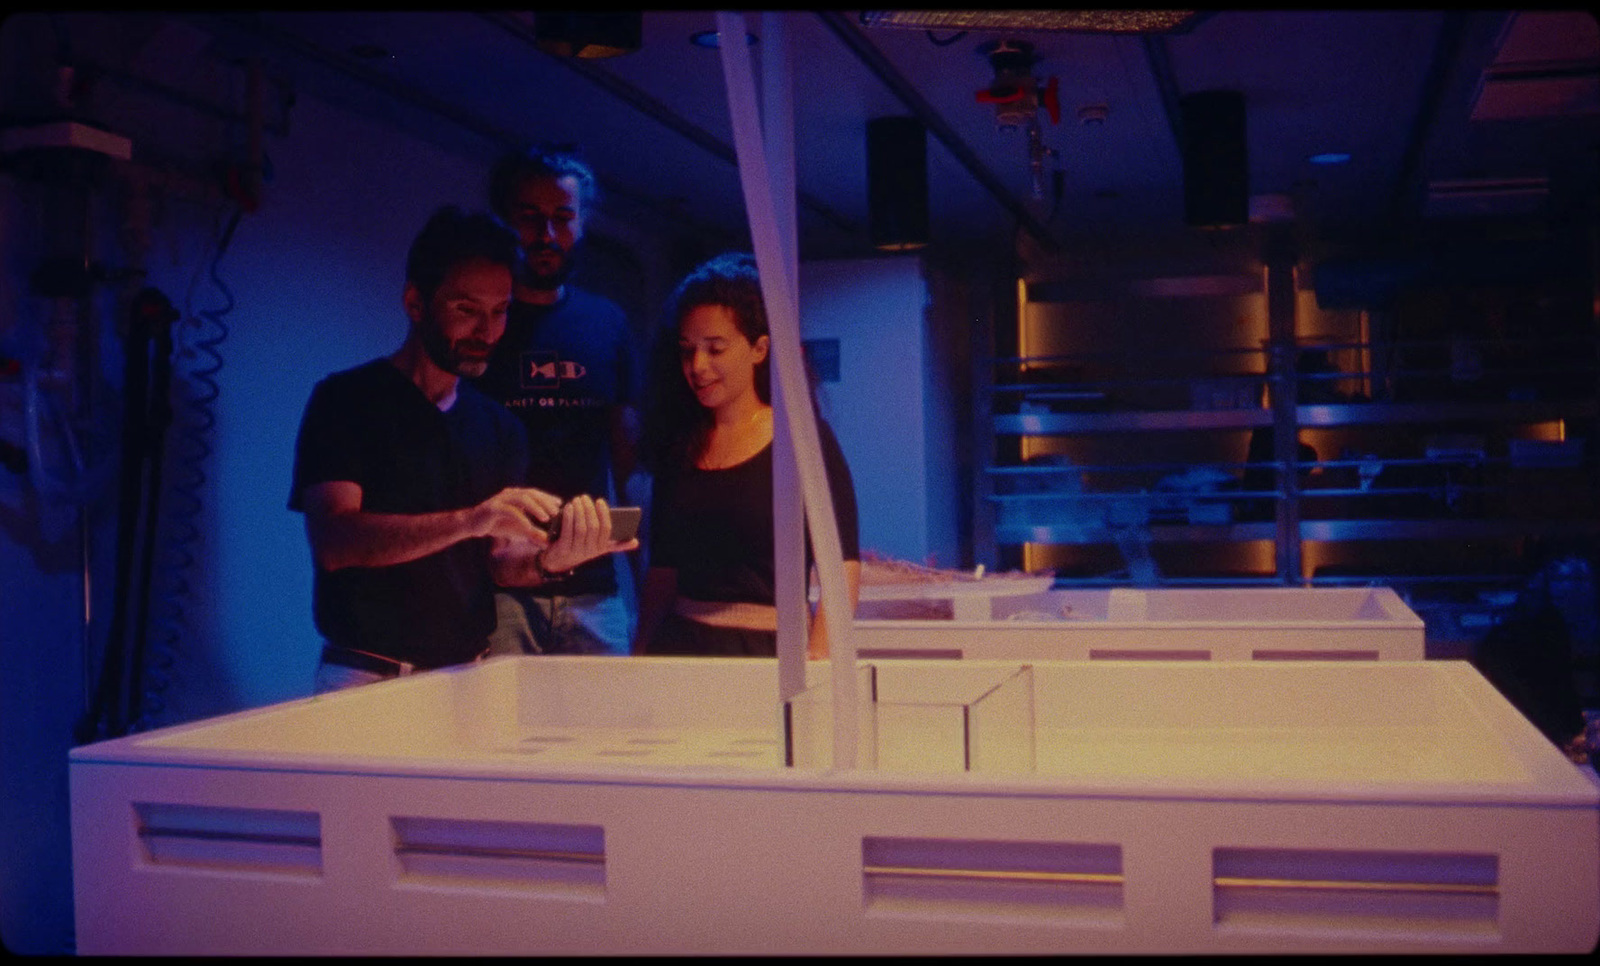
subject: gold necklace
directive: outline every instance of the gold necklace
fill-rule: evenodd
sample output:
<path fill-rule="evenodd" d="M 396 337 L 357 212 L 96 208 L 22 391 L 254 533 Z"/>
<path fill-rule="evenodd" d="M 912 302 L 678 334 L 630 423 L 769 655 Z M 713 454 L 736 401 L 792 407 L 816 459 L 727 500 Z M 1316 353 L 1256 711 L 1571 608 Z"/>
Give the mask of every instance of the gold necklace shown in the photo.
<path fill-rule="evenodd" d="M 697 463 L 698 468 L 706 470 L 718 470 L 737 465 L 751 458 L 767 444 L 767 439 L 763 438 L 760 445 L 752 449 L 749 444 L 753 434 L 760 436 L 769 435 L 761 432 L 762 417 L 770 417 L 771 407 L 761 406 L 738 424 L 714 435 Z"/>

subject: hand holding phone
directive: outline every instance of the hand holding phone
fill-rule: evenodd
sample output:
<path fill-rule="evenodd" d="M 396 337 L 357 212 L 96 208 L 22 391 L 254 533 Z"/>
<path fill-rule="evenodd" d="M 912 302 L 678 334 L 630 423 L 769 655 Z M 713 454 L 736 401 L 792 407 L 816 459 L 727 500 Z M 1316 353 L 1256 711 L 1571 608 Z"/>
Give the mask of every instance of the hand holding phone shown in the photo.
<path fill-rule="evenodd" d="M 642 518 L 642 507 L 610 507 L 610 515 L 612 527 L 611 538 L 614 542 L 626 542 L 635 538 Z M 551 544 L 560 538 L 562 515 L 558 513 L 551 518 L 545 529 Z"/>

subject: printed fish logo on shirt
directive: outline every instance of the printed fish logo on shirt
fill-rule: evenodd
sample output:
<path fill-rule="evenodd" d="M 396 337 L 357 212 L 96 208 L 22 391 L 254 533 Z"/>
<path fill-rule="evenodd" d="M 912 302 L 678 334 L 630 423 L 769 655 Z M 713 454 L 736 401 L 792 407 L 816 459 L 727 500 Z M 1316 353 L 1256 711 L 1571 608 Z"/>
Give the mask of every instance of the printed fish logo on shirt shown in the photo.
<path fill-rule="evenodd" d="M 520 381 L 523 389 L 546 389 L 559 387 L 563 382 L 581 379 L 586 373 L 586 367 L 575 361 L 560 359 L 557 353 L 548 351 L 522 353 L 521 360 Z"/>

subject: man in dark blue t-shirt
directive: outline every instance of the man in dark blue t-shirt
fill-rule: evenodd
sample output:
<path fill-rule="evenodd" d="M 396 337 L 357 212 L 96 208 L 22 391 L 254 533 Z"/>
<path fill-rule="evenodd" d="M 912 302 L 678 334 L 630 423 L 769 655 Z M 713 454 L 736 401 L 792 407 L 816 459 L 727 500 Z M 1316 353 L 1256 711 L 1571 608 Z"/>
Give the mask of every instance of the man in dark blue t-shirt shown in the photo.
<path fill-rule="evenodd" d="M 574 287 L 568 280 L 574 251 L 583 237 L 585 218 L 595 198 L 595 177 L 588 167 L 570 154 L 535 150 L 507 155 L 493 168 L 489 188 L 491 208 L 517 232 L 525 254 L 516 276 L 506 333 L 475 386 L 508 409 L 526 428 L 530 458 L 525 484 L 567 499 L 583 494 L 626 502 L 627 482 L 635 462 L 637 365 L 633 334 L 621 309 L 612 301 Z M 617 560 L 602 556 L 560 580 L 499 593 L 500 627 L 494 641 L 495 652 L 627 654 L 632 634 L 633 608 L 619 591 Z"/>
<path fill-rule="evenodd" d="M 329 376 L 315 385 L 296 442 L 290 509 L 304 513 L 314 564 L 314 619 L 325 641 L 317 674 L 318 692 L 473 660 L 485 654 L 496 622 L 494 587 L 538 585 L 595 557 L 638 546 L 612 542 L 606 503 L 585 498 L 570 502 L 523 484 L 528 454 L 520 426 L 499 406 L 460 379 L 481 374 L 503 329 L 518 252 L 515 236 L 490 216 L 446 208 L 436 212 L 410 247 L 402 300 L 409 322 L 406 339 L 396 353 Z M 543 529 L 559 512 L 562 532 L 552 543 Z"/>

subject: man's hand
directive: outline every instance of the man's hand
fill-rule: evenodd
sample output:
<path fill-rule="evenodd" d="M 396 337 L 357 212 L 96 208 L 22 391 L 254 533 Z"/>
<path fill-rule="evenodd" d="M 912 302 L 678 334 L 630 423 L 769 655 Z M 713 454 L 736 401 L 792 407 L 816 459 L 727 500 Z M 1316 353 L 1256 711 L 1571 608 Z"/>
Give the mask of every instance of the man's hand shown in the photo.
<path fill-rule="evenodd" d="M 559 538 L 551 542 L 544 528 L 532 527 L 533 534 L 521 533 L 495 537 L 490 559 L 495 581 L 502 586 L 534 586 L 548 579 L 547 574 L 564 572 L 602 554 L 637 549 L 638 539 L 621 542 L 611 541 L 609 509 L 604 502 L 582 494 L 560 508 L 561 525 Z M 548 526 L 557 514 L 549 511 L 548 499 L 538 499 L 535 505 L 521 504 L 531 511 L 547 512 L 540 522 Z M 550 499 L 554 498 L 535 490 L 523 490 Z"/>
<path fill-rule="evenodd" d="M 595 499 L 587 495 L 578 495 L 560 509 L 562 519 L 559 537 L 543 552 L 543 568 L 552 572 L 567 571 L 589 560 L 607 553 L 631 550 L 638 547 L 638 539 L 621 542 L 611 541 L 611 524 L 609 507 L 603 499 Z"/>
<path fill-rule="evenodd" d="M 370 567 L 394 566 L 434 554 L 468 538 L 490 537 L 498 554 L 520 544 L 531 553 L 551 542 L 540 525 L 555 517 L 561 506 L 559 497 L 531 488 L 507 488 L 475 506 L 423 514 L 372 513 L 364 509 L 362 488 L 352 481 L 329 481 L 308 486 L 303 493 L 308 536 L 317 566 L 330 571 L 353 566 Z"/>
<path fill-rule="evenodd" d="M 532 541 L 535 545 L 543 546 L 549 543 L 544 526 L 561 511 L 562 503 L 558 497 L 537 489 L 521 487 L 507 487 L 476 506 L 470 511 L 474 535 L 492 537 L 497 546 L 513 540 Z"/>

